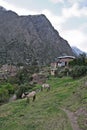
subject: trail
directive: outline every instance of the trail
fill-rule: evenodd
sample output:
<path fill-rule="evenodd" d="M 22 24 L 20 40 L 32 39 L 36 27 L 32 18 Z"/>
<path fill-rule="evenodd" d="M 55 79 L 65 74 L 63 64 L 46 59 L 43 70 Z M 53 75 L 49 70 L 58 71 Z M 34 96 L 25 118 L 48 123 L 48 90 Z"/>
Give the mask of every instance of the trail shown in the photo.
<path fill-rule="evenodd" d="M 62 109 L 67 115 L 71 123 L 72 129 L 75 130 L 83 130 L 81 129 L 80 129 L 78 124 L 77 121 L 77 116 L 72 112 L 68 110 L 64 109 Z"/>

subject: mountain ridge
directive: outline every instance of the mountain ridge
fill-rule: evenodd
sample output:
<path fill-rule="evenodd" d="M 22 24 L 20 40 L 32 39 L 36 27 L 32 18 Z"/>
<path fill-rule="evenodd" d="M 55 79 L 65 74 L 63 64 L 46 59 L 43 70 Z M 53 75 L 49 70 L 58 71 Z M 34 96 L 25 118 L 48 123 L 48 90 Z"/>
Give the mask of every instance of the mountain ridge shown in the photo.
<path fill-rule="evenodd" d="M 68 55 L 74 55 L 70 46 L 66 40 L 64 40 L 54 28 L 50 22 L 46 17 L 46 16 L 42 14 L 40 15 L 36 15 L 20 16 L 15 13 L 15 12 L 8 10 L 3 11 L 3 8 L 0 12 L 0 52 L 1 56 L 0 58 L 0 62 L 1 64 L 8 63 L 12 63 L 16 64 L 21 63 L 26 64 L 32 64 L 32 62 L 36 59 L 39 64 L 47 64 L 51 62 L 57 57 L 63 54 Z"/>
<path fill-rule="evenodd" d="M 87 53 L 81 50 L 77 47 L 76 46 L 72 46 L 72 50 L 76 56 L 78 56 L 82 54 L 86 54 L 87 56 Z"/>

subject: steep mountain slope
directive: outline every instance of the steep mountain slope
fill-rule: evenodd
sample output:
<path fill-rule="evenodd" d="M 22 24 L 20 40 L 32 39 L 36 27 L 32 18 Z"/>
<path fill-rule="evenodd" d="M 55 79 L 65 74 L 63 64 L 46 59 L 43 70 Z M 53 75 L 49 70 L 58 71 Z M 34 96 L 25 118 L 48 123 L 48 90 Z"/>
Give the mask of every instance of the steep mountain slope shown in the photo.
<path fill-rule="evenodd" d="M 22 63 L 27 63 L 31 64 L 36 58 L 39 64 L 46 64 L 51 62 L 53 61 L 55 57 L 57 57 L 61 55 L 73 55 L 72 49 L 71 48 L 67 41 L 60 37 L 58 33 L 53 27 L 47 18 L 43 15 L 38 15 L 30 16 L 32 15 L 26 16 L 19 16 L 15 13 L 11 11 L 6 11 L 5 9 L 1 8 L 0 9 L 0 63 L 15 63 L 13 64 Z"/>
<path fill-rule="evenodd" d="M 82 51 L 78 48 L 73 46 L 72 49 L 75 55 L 78 56 L 81 54 L 86 53 Z"/>

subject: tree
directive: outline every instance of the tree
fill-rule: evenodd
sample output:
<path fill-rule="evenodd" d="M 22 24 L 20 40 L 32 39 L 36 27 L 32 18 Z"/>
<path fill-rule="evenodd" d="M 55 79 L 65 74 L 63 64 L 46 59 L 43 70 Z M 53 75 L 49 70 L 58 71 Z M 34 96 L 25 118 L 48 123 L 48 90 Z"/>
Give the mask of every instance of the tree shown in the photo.
<path fill-rule="evenodd" d="M 86 58 L 86 54 L 84 53 L 82 54 L 80 54 L 79 57 L 75 58 L 74 60 L 69 62 L 69 66 L 77 66 L 75 65 L 84 66 L 82 65 L 86 66 L 87 65 Z"/>

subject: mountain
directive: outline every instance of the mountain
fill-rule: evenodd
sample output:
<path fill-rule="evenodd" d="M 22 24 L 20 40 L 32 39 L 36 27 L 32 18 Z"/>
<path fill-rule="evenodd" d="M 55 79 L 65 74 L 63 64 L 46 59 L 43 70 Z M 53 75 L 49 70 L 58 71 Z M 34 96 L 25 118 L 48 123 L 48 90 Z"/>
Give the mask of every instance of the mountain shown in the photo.
<path fill-rule="evenodd" d="M 73 45 L 72 49 L 75 55 L 78 56 L 81 54 L 85 53 L 86 54 L 85 52 L 74 46 Z"/>
<path fill-rule="evenodd" d="M 11 63 L 18 64 L 22 63 L 23 64 L 27 64 L 25 63 L 32 64 L 35 60 L 40 64 L 47 64 L 53 61 L 55 58 L 56 57 L 63 55 L 73 55 L 72 49 L 66 40 L 64 40 L 54 28 L 50 22 L 46 17 L 46 16 L 42 14 L 40 15 L 36 15 L 20 16 L 18 15 L 14 12 L 10 10 L 7 11 L 7 10 L 2 7 L 0 7 L 0 64 Z"/>
<path fill-rule="evenodd" d="M 4 7 L 0 6 L 0 11 L 6 11 L 6 9 Z"/>

